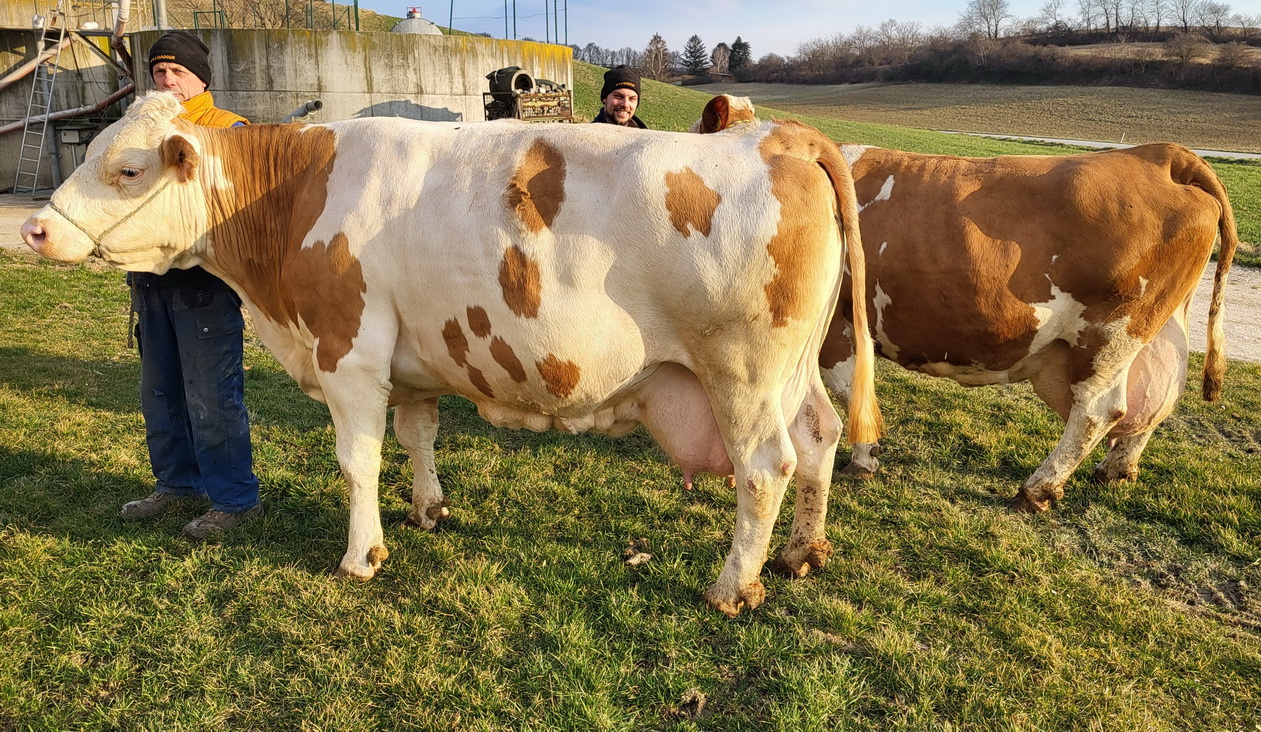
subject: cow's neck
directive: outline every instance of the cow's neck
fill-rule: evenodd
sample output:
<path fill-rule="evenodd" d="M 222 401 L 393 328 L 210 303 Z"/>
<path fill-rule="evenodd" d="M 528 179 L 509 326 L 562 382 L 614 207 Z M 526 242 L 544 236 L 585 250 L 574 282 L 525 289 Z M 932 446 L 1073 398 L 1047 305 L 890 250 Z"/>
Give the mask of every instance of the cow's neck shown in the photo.
<path fill-rule="evenodd" d="M 286 269 L 324 209 L 328 180 L 334 161 L 334 133 L 326 127 L 287 125 L 266 125 L 254 127 L 198 130 L 203 147 L 200 175 L 205 194 L 208 226 L 204 260 L 275 322 L 293 321 L 294 305 L 286 287 Z"/>

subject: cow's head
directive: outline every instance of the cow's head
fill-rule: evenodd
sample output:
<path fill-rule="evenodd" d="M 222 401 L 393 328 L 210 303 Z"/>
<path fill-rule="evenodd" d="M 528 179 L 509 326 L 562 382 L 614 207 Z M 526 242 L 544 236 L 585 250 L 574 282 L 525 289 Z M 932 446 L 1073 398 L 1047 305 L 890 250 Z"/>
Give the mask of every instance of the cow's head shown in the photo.
<path fill-rule="evenodd" d="M 748 97 L 735 97 L 727 94 L 723 94 L 715 97 L 709 101 L 703 111 L 701 118 L 690 128 L 690 132 L 703 134 L 716 132 L 727 129 L 736 125 L 748 123 L 757 124 L 757 120 L 752 102 Z"/>
<path fill-rule="evenodd" d="M 200 161 L 199 142 L 192 125 L 176 118 L 184 110 L 173 94 L 154 91 L 131 106 L 124 118 L 110 126 L 89 145 L 84 162 L 52 196 L 49 204 L 25 222 L 21 229 L 24 240 L 35 252 L 57 261 L 78 262 L 93 254 L 124 270 L 163 273 L 173 266 L 188 267 L 199 263 L 196 246 L 205 216 L 204 205 L 196 205 L 199 183 L 195 174 Z"/>

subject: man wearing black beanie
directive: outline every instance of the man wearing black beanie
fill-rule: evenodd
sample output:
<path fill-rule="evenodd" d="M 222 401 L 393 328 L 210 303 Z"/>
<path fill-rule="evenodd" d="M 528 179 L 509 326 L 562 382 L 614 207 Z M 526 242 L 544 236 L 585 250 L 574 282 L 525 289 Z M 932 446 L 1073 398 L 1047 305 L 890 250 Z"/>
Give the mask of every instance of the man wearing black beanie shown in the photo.
<path fill-rule="evenodd" d="M 592 122 L 605 123 L 641 129 L 648 128 L 635 114 L 639 102 L 640 84 L 640 74 L 627 65 L 620 65 L 607 71 L 604 75 L 604 82 L 601 92 L 602 109 Z"/>
<path fill-rule="evenodd" d="M 141 406 L 155 488 L 150 496 L 124 504 L 120 513 L 130 519 L 156 516 L 185 498 L 209 497 L 211 510 L 184 525 L 183 535 L 197 541 L 233 527 L 261 513 L 258 480 L 253 470 L 248 417 L 244 404 L 243 327 L 240 299 L 223 281 L 200 267 L 170 270 L 166 274 L 129 273 L 141 365 Z M 174 31 L 161 36 L 150 49 L 149 66 L 155 89 L 175 94 L 185 108 L 180 118 L 205 127 L 234 127 L 249 124 L 243 117 L 217 108 L 207 88 L 212 77 L 207 45 L 187 31 Z"/>

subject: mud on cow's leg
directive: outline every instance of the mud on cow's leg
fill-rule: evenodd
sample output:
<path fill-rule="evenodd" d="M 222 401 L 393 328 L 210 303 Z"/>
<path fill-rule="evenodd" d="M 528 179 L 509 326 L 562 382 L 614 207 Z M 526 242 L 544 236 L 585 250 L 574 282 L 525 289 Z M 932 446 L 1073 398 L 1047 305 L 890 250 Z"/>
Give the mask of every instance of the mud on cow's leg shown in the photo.
<path fill-rule="evenodd" d="M 1139 473 L 1139 462 L 1142 454 L 1153 433 L 1152 430 L 1138 434 L 1117 438 L 1110 448 L 1107 455 L 1096 468 L 1093 477 L 1097 481 L 1105 483 L 1130 482 L 1136 481 Z"/>
<path fill-rule="evenodd" d="M 396 436 L 411 457 L 414 473 L 414 478 L 411 498 L 412 506 L 407 518 L 408 524 L 424 529 L 432 529 L 451 515 L 439 481 L 434 460 L 434 443 L 438 429 L 438 399 L 430 399 L 400 402 L 396 407 L 394 421 Z"/>
<path fill-rule="evenodd" d="M 775 571 L 793 577 L 804 577 L 811 569 L 823 568 L 834 550 L 825 533 L 829 491 L 833 466 L 841 431 L 840 420 L 829 399 L 821 381 L 816 379 L 788 430 L 797 454 L 795 515 L 789 540 L 771 566 Z"/>

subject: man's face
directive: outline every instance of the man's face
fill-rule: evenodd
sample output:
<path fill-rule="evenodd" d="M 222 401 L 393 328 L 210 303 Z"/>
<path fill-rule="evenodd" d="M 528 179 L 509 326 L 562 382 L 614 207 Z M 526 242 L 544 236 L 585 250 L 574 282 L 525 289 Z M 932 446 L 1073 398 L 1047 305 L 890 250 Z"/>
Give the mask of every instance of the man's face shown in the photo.
<path fill-rule="evenodd" d="M 206 90 L 206 84 L 197 76 L 185 67 L 179 64 L 171 62 L 159 62 L 152 67 L 152 76 L 156 90 L 173 92 L 181 102 L 185 102 Z"/>
<path fill-rule="evenodd" d="M 604 101 L 604 111 L 606 116 L 617 124 L 622 125 L 629 124 L 637 108 L 639 96 L 636 92 L 630 89 L 619 88 L 610 92 Z"/>

